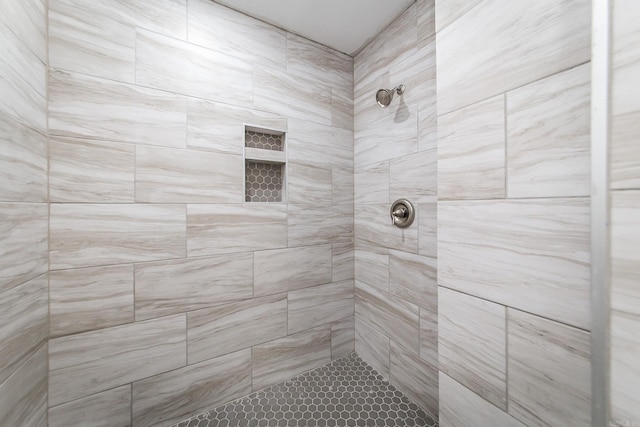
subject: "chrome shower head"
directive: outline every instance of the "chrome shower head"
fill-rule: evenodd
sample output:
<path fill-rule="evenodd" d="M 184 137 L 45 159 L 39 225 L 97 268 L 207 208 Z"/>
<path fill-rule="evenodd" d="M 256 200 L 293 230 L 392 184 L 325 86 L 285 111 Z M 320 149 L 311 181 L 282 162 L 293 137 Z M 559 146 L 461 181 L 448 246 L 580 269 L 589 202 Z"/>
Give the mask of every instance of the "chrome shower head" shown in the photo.
<path fill-rule="evenodd" d="M 376 96 L 376 102 L 380 107 L 385 108 L 389 106 L 393 98 L 396 93 L 402 96 L 405 90 L 405 86 L 402 84 L 391 90 L 387 89 L 381 89 L 377 91 Z"/>

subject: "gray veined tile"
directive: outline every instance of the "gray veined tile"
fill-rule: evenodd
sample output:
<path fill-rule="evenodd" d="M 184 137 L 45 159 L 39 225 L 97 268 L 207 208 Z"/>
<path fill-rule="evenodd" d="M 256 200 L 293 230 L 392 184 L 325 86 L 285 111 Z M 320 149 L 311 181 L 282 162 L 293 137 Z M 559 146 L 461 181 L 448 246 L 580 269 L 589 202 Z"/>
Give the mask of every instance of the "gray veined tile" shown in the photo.
<path fill-rule="evenodd" d="M 532 2 L 525 0 L 510 1 L 507 6 L 500 0 L 484 0 L 445 28 L 439 30 L 437 39 L 438 113 L 444 114 L 585 62 L 590 58 L 591 3 L 586 0 L 547 0 Z M 475 30 L 483 27 L 481 33 Z"/>
<path fill-rule="evenodd" d="M 418 41 L 418 45 L 419 49 L 423 48 L 425 43 L 427 43 L 435 38 L 436 30 L 436 4 L 435 0 L 417 0 L 417 13 Z"/>
<path fill-rule="evenodd" d="M 184 147 L 186 143 L 186 97 L 143 87 L 52 69 L 49 74 L 49 130 L 52 135 L 84 137 L 172 147 Z"/>
<path fill-rule="evenodd" d="M 353 316 L 348 318 L 331 323 L 331 349 L 332 361 L 350 355 L 355 349 L 355 321 Z"/>
<path fill-rule="evenodd" d="M 289 334 L 309 329 L 323 324 L 354 316 L 354 288 L 353 279 L 341 282 L 316 286 L 294 291 L 288 292 L 288 330 Z"/>
<path fill-rule="evenodd" d="M 389 203 L 390 199 L 390 173 L 389 160 L 355 168 L 354 179 L 354 202 L 358 205 L 364 204 Z"/>
<path fill-rule="evenodd" d="M 54 271 L 50 272 L 49 288 L 50 308 L 50 336 L 55 337 L 104 328 L 132 322 L 134 318 L 134 273 L 132 265 L 119 265 Z"/>
<path fill-rule="evenodd" d="M 44 0 L 37 0 L 26 2 L 19 0 L 3 0 L 1 7 L 2 13 L 0 20 L 5 23 L 18 38 L 39 58 L 41 62 L 45 63 L 47 54 L 47 7 Z"/>
<path fill-rule="evenodd" d="M 49 141 L 49 197 L 52 202 L 63 202 L 132 203 L 134 198 L 135 145 L 95 140 L 50 136 Z"/>
<path fill-rule="evenodd" d="M 4 398 L 0 399 L 0 425 L 7 426 L 24 426 L 47 427 L 47 344 L 40 347 L 34 354 L 27 358 L 21 366 L 5 381 L 0 386 L 0 395 Z"/>
<path fill-rule="evenodd" d="M 247 394 L 251 392 L 251 350 L 247 349 L 162 374 L 133 383 L 133 422 L 135 426 L 171 425 L 183 419 L 206 409 L 210 409 Z"/>
<path fill-rule="evenodd" d="M 52 204 L 50 208 L 50 263 L 53 270 L 111 264 L 148 261 L 185 256 L 185 226 L 186 220 L 185 207 L 181 205 L 119 204 Z"/>
<path fill-rule="evenodd" d="M 244 162 L 241 156 L 206 152 L 191 150 L 136 146 L 135 192 L 137 202 L 160 203 L 240 203 L 244 200 L 243 187 L 243 180 Z"/>
<path fill-rule="evenodd" d="M 332 245 L 301 247 L 254 252 L 254 296 L 261 296 L 291 291 L 317 285 L 330 283 L 332 278 L 331 268 L 332 264 Z"/>
<path fill-rule="evenodd" d="M 200 309 L 224 303 L 253 298 L 253 255 L 249 253 L 203 257 L 135 264 L 135 311 L 136 321 Z"/>
<path fill-rule="evenodd" d="M 354 200 L 354 172 L 353 167 L 349 167 L 333 166 L 331 171 L 332 173 L 332 205 L 343 204 L 347 204 L 353 206 Z"/>
<path fill-rule="evenodd" d="M 332 245 L 332 282 L 342 281 L 352 279 L 354 278 L 354 248 L 353 243 L 338 243 Z"/>
<path fill-rule="evenodd" d="M 420 357 L 429 363 L 434 366 L 439 366 L 438 357 L 438 313 L 437 306 L 435 311 L 420 307 Z"/>
<path fill-rule="evenodd" d="M 508 371 L 509 413 L 529 425 L 556 425 L 591 426 L 591 380 L 590 333 L 585 331 L 515 310 L 508 309 Z"/>
<path fill-rule="evenodd" d="M 316 328 L 295 334 L 253 347 L 252 352 L 252 372 L 253 390 L 258 390 L 290 378 L 298 374 L 331 362 L 331 325 L 325 325 Z"/>
<path fill-rule="evenodd" d="M 361 245 L 357 245 L 355 251 L 355 277 L 358 281 L 374 287 L 378 289 L 388 291 L 389 289 L 389 265 L 390 261 L 389 252 L 387 248 L 377 246 Z"/>
<path fill-rule="evenodd" d="M 640 163 L 640 150 L 636 142 L 640 139 L 640 131 L 637 124 L 640 120 L 640 110 L 639 111 L 623 114 L 613 116 L 611 125 L 612 139 L 610 154 L 610 159 L 611 188 L 616 189 L 625 189 L 640 188 L 640 169 L 638 166 Z"/>
<path fill-rule="evenodd" d="M 248 124 L 257 127 L 285 131 L 287 130 L 287 121 L 285 117 L 270 113 L 216 102 L 193 98 L 188 98 L 188 113 L 187 146 L 201 150 L 213 151 L 226 154 L 242 155 L 244 146 L 244 125 Z"/>
<path fill-rule="evenodd" d="M 610 230 L 611 278 L 611 306 L 613 310 L 635 316 L 640 316 L 640 291 L 638 287 L 637 274 L 640 261 L 640 249 L 638 243 L 640 239 L 640 224 L 638 220 L 640 216 L 640 191 L 636 190 L 628 191 L 612 191 L 611 196 Z"/>
<path fill-rule="evenodd" d="M 590 190 L 590 65 L 586 64 L 541 80 L 507 93 L 507 154 L 508 196 L 512 198 L 537 197 L 589 196 Z"/>
<path fill-rule="evenodd" d="M 78 3 L 71 0 L 50 0 L 49 5 L 49 65 L 53 67 L 97 76 L 129 83 L 135 83 L 135 43 L 136 31 L 134 26 L 122 19 L 120 7 L 117 1 L 112 0 Z"/>
<path fill-rule="evenodd" d="M 637 363 L 637 356 L 640 349 L 640 342 L 637 332 L 640 327 L 640 317 L 629 313 L 614 310 L 611 315 L 611 322 L 610 326 L 611 334 L 610 384 L 611 390 L 612 419 L 621 423 L 613 425 L 624 425 L 624 421 L 640 419 L 639 391 L 640 377 L 640 370 Z"/>
<path fill-rule="evenodd" d="M 437 176 L 437 155 L 436 150 L 426 150 L 421 152 L 394 159 L 390 161 L 390 179 L 389 190 L 390 202 L 401 198 L 405 198 L 416 204 L 435 201 L 438 193 Z"/>
<path fill-rule="evenodd" d="M 138 31 L 136 39 L 136 84 L 148 86 L 173 92 L 218 101 L 232 101 L 236 104 L 250 106 L 253 101 L 253 66 L 248 62 L 237 58 L 222 51 L 215 51 L 168 37 L 145 31 Z"/>
<path fill-rule="evenodd" d="M 190 0 L 188 11 L 189 42 L 228 54 L 233 55 L 260 68 L 266 67 L 284 71 L 286 67 L 286 47 L 287 39 L 285 31 L 264 22 L 208 0 Z"/>
<path fill-rule="evenodd" d="M 0 201 L 26 202 L 45 202 L 47 198 L 47 140 L 45 135 L 38 132 L 3 114 L 0 118 L 0 143 L 2 150 L 0 157 Z"/>
<path fill-rule="evenodd" d="M 416 111 L 411 112 L 400 96 L 398 103 L 383 110 L 387 113 L 379 120 L 369 124 L 362 129 L 356 128 L 354 136 L 354 165 L 358 167 L 396 158 L 418 152 L 418 144 L 417 132 L 418 124 Z"/>
<path fill-rule="evenodd" d="M 115 1 L 113 9 L 118 12 L 121 19 L 133 26 L 169 36 L 182 40 L 186 40 L 187 28 L 187 0 L 108 0 L 101 3 L 105 8 L 113 8 L 111 1 Z"/>
<path fill-rule="evenodd" d="M 589 223 L 589 198 L 548 199 L 442 202 L 438 202 L 438 280 L 440 285 L 542 316 L 587 329 L 590 324 L 589 313 L 590 288 Z"/>
<path fill-rule="evenodd" d="M 187 205 L 187 247 L 189 256 L 197 256 L 278 248 L 283 248 L 287 246 L 287 207 L 283 205 L 259 205 L 255 204 L 233 205 L 196 205 Z"/>
<path fill-rule="evenodd" d="M 432 258 L 394 250 L 389 250 L 389 289 L 392 294 L 418 305 L 433 312 L 437 312 L 437 300 L 436 259 Z"/>
<path fill-rule="evenodd" d="M 365 322 L 360 317 L 355 316 L 355 351 L 365 362 L 373 367 L 380 375 L 389 381 L 390 351 L 390 343 L 389 338 L 385 335 L 380 333 Z"/>
<path fill-rule="evenodd" d="M 3 78 L 0 82 L 0 112 L 11 116 L 43 133 L 47 131 L 46 102 L 47 81 L 45 63 L 29 50 L 17 36 L 11 31 L 7 25 L 0 21 L 0 49 L 2 56 L 0 63 L 0 74 Z"/>
<path fill-rule="evenodd" d="M 68 402 L 186 365 L 186 314 L 168 317 L 69 336 L 50 340 L 49 347 L 49 403 L 53 406 Z"/>
<path fill-rule="evenodd" d="M 0 341 L 2 345 L 0 349 L 0 384 L 9 378 L 22 364 L 28 358 L 35 353 L 47 341 L 48 293 L 48 283 L 46 274 L 4 292 L 0 293 L 0 306 L 4 308 L 0 314 Z"/>
<path fill-rule="evenodd" d="M 287 137 L 288 160 L 292 162 L 311 165 L 324 168 L 339 167 L 349 168 L 353 167 L 353 131 L 297 119 L 290 119 L 289 124 L 289 131 Z"/>
<path fill-rule="evenodd" d="M 339 205 L 322 207 L 318 207 L 314 205 L 308 205 L 288 204 L 288 242 L 289 246 L 318 245 L 329 243 L 344 243 L 353 241 L 353 207 L 350 205 Z"/>
<path fill-rule="evenodd" d="M 353 131 L 354 127 L 354 111 L 353 88 L 347 91 L 337 88 L 331 88 L 331 125 L 343 129 Z"/>
<path fill-rule="evenodd" d="M 503 94 L 490 99 L 439 117 L 438 121 L 437 178 L 439 199 L 484 199 L 505 197 L 505 104 Z"/>
<path fill-rule="evenodd" d="M 319 206 L 332 204 L 332 170 L 310 165 L 290 162 L 287 167 L 287 200 L 289 203 L 308 204 L 313 204 Z"/>
<path fill-rule="evenodd" d="M 135 426 L 170 425 L 206 409 L 210 409 L 247 394 L 251 392 L 251 350 L 247 349 L 197 364 L 185 367 L 133 383 L 132 393 L 133 397 L 132 417 Z"/>
<path fill-rule="evenodd" d="M 506 307 L 441 287 L 438 290 L 438 353 L 440 370 L 486 400 L 503 410 L 507 410 L 507 361 L 506 344 L 507 340 L 506 321 Z"/>
<path fill-rule="evenodd" d="M 418 222 L 418 253 L 424 256 L 437 257 L 437 203 L 423 203 L 418 205 L 419 215 L 417 220 Z"/>
<path fill-rule="evenodd" d="M 49 420 L 49 427 L 83 426 L 88 427 L 127 427 L 131 426 L 131 385 L 127 385 L 122 386 L 67 403 L 49 408 L 48 414 Z"/>
<path fill-rule="evenodd" d="M 468 12 L 483 1 L 481 0 L 450 0 L 445 2 L 441 1 L 436 1 L 435 3 L 436 31 L 439 32 L 451 23 Z"/>
<path fill-rule="evenodd" d="M 438 415 L 438 369 L 434 366 L 420 358 L 417 354 L 407 350 L 396 344 L 392 339 L 390 349 L 390 376 L 391 382 L 410 397 L 411 399 L 436 419 Z"/>
<path fill-rule="evenodd" d="M 5 291 L 36 277 L 46 272 L 48 268 L 47 254 L 48 240 L 48 211 L 46 203 L 34 204 L 14 204 L 0 203 L 0 291 Z"/>
<path fill-rule="evenodd" d="M 192 364 L 231 352 L 247 348 L 286 336 L 287 332 L 287 298 L 284 294 L 252 299 L 245 301 L 221 305 L 206 309 L 189 312 L 187 316 L 188 325 L 187 338 L 188 362 Z"/>
<path fill-rule="evenodd" d="M 332 100 L 331 87 L 327 84 L 315 81 L 307 77 L 296 76 L 278 70 L 255 68 L 253 76 L 253 99 L 255 107 L 293 118 L 311 121 L 322 124 L 331 125 L 331 104 Z"/>
<path fill-rule="evenodd" d="M 403 229 L 393 226 L 389 214 L 390 204 L 356 205 L 354 225 L 355 229 L 355 241 L 357 248 L 361 245 L 379 246 L 402 251 L 414 253 L 418 253 L 418 229 L 416 222 L 419 221 L 419 212 L 416 205 L 416 218 L 414 224 L 407 228 Z"/>
<path fill-rule="evenodd" d="M 355 294 L 355 309 L 356 317 L 360 318 L 376 329 L 407 349 L 418 354 L 419 350 L 420 326 L 419 307 L 396 296 L 356 281 Z"/>
<path fill-rule="evenodd" d="M 507 427 L 524 427 L 526 425 L 517 420 L 454 380 L 446 374 L 440 372 L 439 377 L 439 425 L 443 427 L 471 427 L 484 426 Z M 465 410 L 460 410 L 460 408 L 465 408 Z"/>

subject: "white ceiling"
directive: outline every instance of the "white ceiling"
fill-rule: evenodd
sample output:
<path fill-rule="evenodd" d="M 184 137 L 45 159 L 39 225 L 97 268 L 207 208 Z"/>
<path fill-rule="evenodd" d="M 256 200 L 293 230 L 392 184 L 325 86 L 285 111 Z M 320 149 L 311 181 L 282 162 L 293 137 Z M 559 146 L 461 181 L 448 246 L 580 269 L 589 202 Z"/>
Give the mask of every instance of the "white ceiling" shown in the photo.
<path fill-rule="evenodd" d="M 354 55 L 416 0 L 214 0 L 219 3 L 274 25 L 350 55 Z"/>

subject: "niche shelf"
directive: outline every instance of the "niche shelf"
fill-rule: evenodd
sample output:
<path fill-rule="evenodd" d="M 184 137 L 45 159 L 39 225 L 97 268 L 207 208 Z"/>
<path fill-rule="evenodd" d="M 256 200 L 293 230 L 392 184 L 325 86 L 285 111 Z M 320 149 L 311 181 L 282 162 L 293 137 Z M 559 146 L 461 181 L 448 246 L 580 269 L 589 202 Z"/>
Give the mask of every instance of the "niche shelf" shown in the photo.
<path fill-rule="evenodd" d="M 244 147 L 245 165 L 245 201 L 255 203 L 277 203 L 285 201 L 286 179 L 286 155 L 285 146 L 286 134 L 282 131 L 245 125 L 244 137 L 245 141 Z"/>

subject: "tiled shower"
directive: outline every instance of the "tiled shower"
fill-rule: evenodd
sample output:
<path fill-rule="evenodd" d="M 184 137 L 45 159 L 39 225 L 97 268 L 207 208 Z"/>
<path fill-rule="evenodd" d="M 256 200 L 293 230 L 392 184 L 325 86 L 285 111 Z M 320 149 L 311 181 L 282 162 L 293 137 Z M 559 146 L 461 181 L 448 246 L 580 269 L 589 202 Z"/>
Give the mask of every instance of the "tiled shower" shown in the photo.
<path fill-rule="evenodd" d="M 207 0 L 0 0 L 0 343 L 0 426 L 167 426 L 286 381 L 319 367 L 360 360 L 444 427 L 591 426 L 591 308 L 590 186 L 592 16 L 589 0 L 472 0 L 418 0 L 353 58 Z M 633 80 L 640 68 L 638 13 L 632 0 L 612 0 L 614 30 L 612 65 L 612 271 L 611 412 L 622 427 L 638 420 L 640 374 L 632 356 L 640 347 L 636 331 L 640 320 L 633 269 L 637 266 L 640 151 L 637 147 L 638 98 Z M 407 229 L 394 227 L 389 216 L 390 203 L 403 197 L 414 204 L 417 220 Z M 375 91 L 403 84 L 407 91 L 384 110 L 375 104 Z"/>

